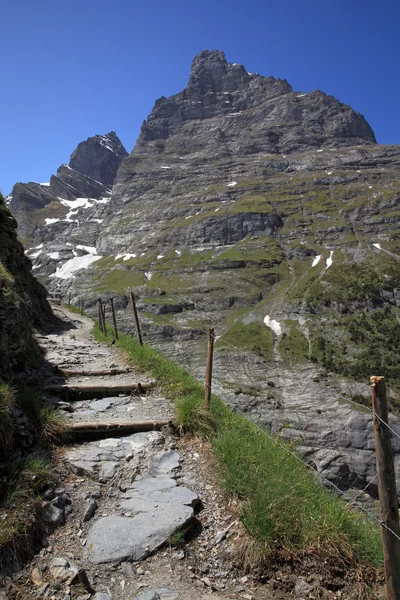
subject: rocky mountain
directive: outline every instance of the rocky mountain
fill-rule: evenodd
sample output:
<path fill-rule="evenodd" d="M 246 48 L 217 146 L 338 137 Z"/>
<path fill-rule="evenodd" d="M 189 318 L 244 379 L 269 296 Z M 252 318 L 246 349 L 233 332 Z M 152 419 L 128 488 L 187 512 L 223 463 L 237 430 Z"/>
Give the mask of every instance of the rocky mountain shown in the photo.
<path fill-rule="evenodd" d="M 94 204 L 107 203 L 116 174 L 124 157 L 128 154 L 114 131 L 105 135 L 96 135 L 79 144 L 75 151 L 71 155 L 69 164 L 64 164 L 59 167 L 56 175 L 52 175 L 49 183 L 18 183 L 14 186 L 11 194 L 7 199 L 7 203 L 18 221 L 19 235 L 28 247 L 35 241 L 50 241 L 55 230 L 60 228 L 43 229 L 43 226 L 64 222 L 62 230 L 68 229 L 70 223 L 81 207 L 85 206 L 89 203 Z"/>
<path fill-rule="evenodd" d="M 38 360 L 39 354 L 32 337 L 33 328 L 42 328 L 52 322 L 52 315 L 51 310 L 46 300 L 46 290 L 34 278 L 31 273 L 32 263 L 25 257 L 23 248 L 16 235 L 17 223 L 5 205 L 4 199 L 0 194 L 0 383 L 14 375 L 19 375 Z"/>
<path fill-rule="evenodd" d="M 378 146 L 372 129 L 361 114 L 320 91 L 305 93 L 293 90 L 287 81 L 246 72 L 243 66 L 227 62 L 222 51 L 204 51 L 194 58 L 187 88 L 172 97 L 158 99 L 141 132 L 133 151 L 121 162 L 110 196 L 93 196 L 68 212 L 65 203 L 79 200 L 58 201 L 57 215 L 37 192 L 30 209 L 16 215 L 22 224 L 21 238 L 29 231 L 28 253 L 40 278 L 54 291 L 85 299 L 88 310 L 94 310 L 97 297 L 115 296 L 119 321 L 132 330 L 127 293 L 135 289 L 147 339 L 202 378 L 205 368 L 206 329 L 212 325 L 217 331 L 214 389 L 232 405 L 296 444 L 324 475 L 344 486 L 364 486 L 375 473 L 371 416 L 351 402 L 369 403 L 368 377 L 372 374 L 384 374 L 390 382 L 392 407 L 396 408 L 400 377 L 400 326 L 398 322 L 400 271 L 399 205 L 400 201 L 400 146 Z M 89 169 L 71 161 L 70 166 L 86 177 L 99 177 L 97 161 Z M 15 212 L 15 191 L 10 205 Z"/>

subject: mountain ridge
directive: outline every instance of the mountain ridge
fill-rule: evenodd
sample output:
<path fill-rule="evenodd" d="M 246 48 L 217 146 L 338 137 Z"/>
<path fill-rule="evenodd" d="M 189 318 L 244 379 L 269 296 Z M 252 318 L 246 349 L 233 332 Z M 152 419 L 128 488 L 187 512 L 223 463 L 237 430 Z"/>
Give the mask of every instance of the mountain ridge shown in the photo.
<path fill-rule="evenodd" d="M 286 439 L 300 439 L 299 451 L 312 457 L 321 473 L 344 486 L 365 485 L 374 473 L 369 431 L 363 414 L 353 410 L 350 401 L 354 396 L 368 398 L 367 378 L 376 371 L 390 378 L 394 408 L 400 383 L 398 308 L 400 304 L 400 211 L 400 146 L 377 145 L 372 129 L 361 114 L 320 91 L 303 94 L 292 90 L 287 81 L 247 74 L 243 66 L 227 62 L 222 52 L 208 51 L 194 58 L 188 85 L 182 92 L 156 101 L 132 152 L 121 161 L 109 200 L 100 206 L 87 200 L 69 222 L 44 223 L 45 209 L 38 209 L 34 243 L 45 247 L 29 250 L 37 274 L 51 291 L 85 300 L 87 309 L 95 314 L 97 297 L 114 297 L 121 326 L 130 329 L 129 292 L 135 290 L 144 331 L 159 348 L 203 379 L 205 332 L 212 325 L 220 337 L 216 345 L 214 388 L 225 400 Z M 69 269 L 71 259 L 85 269 Z M 79 256 L 63 253 L 66 245 Z M 400 476 L 400 461 L 395 465 Z"/>

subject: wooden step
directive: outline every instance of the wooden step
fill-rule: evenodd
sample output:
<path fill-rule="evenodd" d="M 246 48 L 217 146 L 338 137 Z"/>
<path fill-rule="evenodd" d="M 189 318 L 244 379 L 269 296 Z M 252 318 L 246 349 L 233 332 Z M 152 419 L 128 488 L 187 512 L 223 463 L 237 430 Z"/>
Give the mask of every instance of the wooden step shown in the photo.
<path fill-rule="evenodd" d="M 50 384 L 45 386 L 44 391 L 53 394 L 63 394 L 67 400 L 71 400 L 73 396 L 77 396 L 81 397 L 86 396 L 94 396 L 94 395 L 102 397 L 113 396 L 122 393 L 130 393 L 134 392 L 141 393 L 146 391 L 155 387 L 155 383 L 143 383 L 137 382 L 139 383 L 120 384 L 122 383 L 89 385 L 84 383 L 80 384 Z"/>
<path fill-rule="evenodd" d="M 64 435 L 69 439 L 82 441 L 109 437 L 122 436 L 139 432 L 158 431 L 165 427 L 172 427 L 172 421 L 164 420 L 157 420 L 155 421 L 150 421 L 132 422 L 128 421 L 110 422 L 81 422 L 66 426 L 63 431 Z"/>
<path fill-rule="evenodd" d="M 132 372 L 132 369 L 128 367 L 124 368 L 115 368 L 99 370 L 83 370 L 65 369 L 57 367 L 57 371 L 62 373 L 68 376 L 103 376 L 113 375 L 124 374 Z"/>

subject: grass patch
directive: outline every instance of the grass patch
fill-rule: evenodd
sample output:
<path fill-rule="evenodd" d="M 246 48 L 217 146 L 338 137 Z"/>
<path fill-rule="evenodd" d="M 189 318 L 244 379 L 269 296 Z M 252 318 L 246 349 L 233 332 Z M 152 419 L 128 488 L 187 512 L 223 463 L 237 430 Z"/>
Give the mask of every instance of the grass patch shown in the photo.
<path fill-rule="evenodd" d="M 64 422 L 58 412 L 43 405 L 42 397 L 28 388 L 16 379 L 13 386 L 4 384 L 0 386 L 0 562 L 3 552 L 17 556 L 26 555 L 31 547 L 38 513 L 42 504 L 40 494 L 52 480 L 49 450 L 60 438 L 64 427 Z M 14 408 L 22 409 L 27 420 L 25 424 L 37 445 L 23 452 L 17 445 L 18 425 L 15 421 Z"/>
<path fill-rule="evenodd" d="M 219 464 L 223 485 L 241 500 L 241 518 L 248 532 L 256 542 L 259 550 L 265 556 L 282 550 L 293 552 L 314 551 L 317 555 L 322 547 L 339 560 L 348 564 L 364 561 L 380 566 L 384 563 L 379 528 L 345 506 L 337 496 L 321 486 L 312 472 L 292 454 L 288 453 L 282 441 L 264 433 L 256 425 L 240 415 L 236 414 L 213 394 L 209 416 L 204 409 L 204 389 L 194 377 L 147 345 L 140 347 L 135 339 L 122 334 L 116 345 L 126 351 L 130 360 L 156 378 L 167 396 L 176 402 L 176 421 L 185 431 L 200 432 L 207 435 Z M 102 335 L 96 325 L 94 329 L 95 339 L 102 341 L 112 340 Z"/>
<path fill-rule="evenodd" d="M 4 494 L 1 509 L 6 512 L 6 519 L 0 518 L 0 554 L 2 549 L 10 548 L 14 554 L 26 551 L 31 542 L 31 533 L 35 523 L 36 513 L 39 509 L 41 504 L 40 493 L 52 480 L 50 466 L 47 456 L 38 454 L 14 460 L 10 463 L 7 474 L 0 478 L 0 483 Z"/>
<path fill-rule="evenodd" d="M 305 361 L 309 359 L 308 352 L 309 354 L 309 347 L 307 339 L 298 327 L 296 321 L 285 321 L 285 325 L 288 325 L 288 330 L 284 332 L 280 338 L 278 349 L 283 360 L 288 361 Z"/>
<path fill-rule="evenodd" d="M 216 346 L 224 346 L 224 342 L 231 344 L 241 349 L 250 351 L 257 355 L 269 360 L 273 360 L 273 335 L 270 329 L 263 324 L 258 322 L 253 322 L 245 326 L 242 321 L 237 321 L 218 341 Z"/>

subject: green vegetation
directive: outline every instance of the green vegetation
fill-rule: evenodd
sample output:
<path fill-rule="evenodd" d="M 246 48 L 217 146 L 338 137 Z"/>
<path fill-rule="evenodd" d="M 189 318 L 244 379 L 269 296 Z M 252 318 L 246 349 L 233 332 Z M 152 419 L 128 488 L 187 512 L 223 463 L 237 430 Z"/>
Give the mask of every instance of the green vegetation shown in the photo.
<path fill-rule="evenodd" d="M 26 553 L 30 544 L 31 538 L 30 534 L 35 524 L 35 517 L 41 506 L 40 492 L 49 484 L 52 479 L 48 458 L 39 454 L 12 460 L 5 476 L 3 467 L 1 471 L 0 482 L 5 493 L 1 499 L 0 510 L 5 510 L 8 518 L 0 519 L 0 548 L 9 548 L 15 556 L 21 552 Z"/>
<path fill-rule="evenodd" d="M 282 360 L 287 361 L 304 361 L 309 359 L 309 348 L 308 341 L 301 331 L 299 329 L 296 321 L 284 321 L 287 329 L 280 338 L 278 347 Z"/>
<path fill-rule="evenodd" d="M 69 211 L 70 210 L 59 201 L 55 201 L 50 203 L 43 208 L 39 210 L 31 211 L 29 213 L 29 217 L 32 222 L 40 224 L 44 223 L 46 218 L 51 218 L 62 219 L 66 216 Z"/>
<path fill-rule="evenodd" d="M 133 287 L 142 285 L 145 281 L 144 273 L 137 271 L 114 269 L 100 278 L 96 277 L 96 285 L 93 290 L 97 292 L 106 291 L 113 291 L 123 293 L 127 290 Z"/>
<path fill-rule="evenodd" d="M 0 290 L 3 290 L 8 288 L 13 284 L 14 280 L 12 276 L 0 260 Z"/>
<path fill-rule="evenodd" d="M 390 382 L 398 386 L 400 382 L 400 326 L 397 315 L 397 308 L 387 306 L 384 308 L 369 312 L 361 311 L 355 315 L 348 315 L 341 317 L 339 330 L 335 336 L 324 328 L 313 334 L 311 360 L 319 363 L 328 370 L 357 379 L 364 379 L 370 375 L 376 374 L 383 375 Z"/>
<path fill-rule="evenodd" d="M 25 546 L 29 543 L 29 533 L 34 525 L 35 515 L 41 504 L 40 493 L 51 480 L 50 461 L 49 451 L 52 445 L 60 440 L 64 426 L 64 422 L 56 411 L 44 406 L 40 396 L 17 382 L 14 387 L 4 384 L 0 385 L 0 517 L 3 510 L 7 515 L 6 519 L 0 518 L 0 547 L 7 547 L 14 553 L 26 550 Z M 27 419 L 27 424 L 37 444 L 24 454 L 14 441 L 17 428 L 13 414 L 14 407 L 22 409 Z"/>
<path fill-rule="evenodd" d="M 134 338 L 122 335 L 116 345 L 125 351 L 132 362 L 155 377 L 167 396 L 175 402 L 177 422 L 184 431 L 201 433 L 208 437 L 219 465 L 222 484 L 241 501 L 241 518 L 247 530 L 254 540 L 261 555 L 267 556 L 283 550 L 286 554 L 311 551 L 322 556 L 326 552 L 342 563 L 354 564 L 361 560 L 380 566 L 384 563 L 379 529 L 346 506 L 338 497 L 321 486 L 311 471 L 292 454 L 279 438 L 275 438 L 240 415 L 236 414 L 213 394 L 209 415 L 204 408 L 204 388 L 181 367 L 168 360 L 157 351 L 146 345 L 140 347 Z M 96 339 L 106 341 L 112 338 L 105 338 L 95 325 L 94 334 Z"/>
<path fill-rule="evenodd" d="M 259 356 L 263 357 L 267 360 L 273 360 L 273 335 L 270 329 L 266 327 L 263 323 L 255 322 L 245 325 L 242 321 L 238 321 L 217 341 L 216 346 L 224 346 L 224 342 L 231 344 L 244 350 L 248 350 Z"/>

